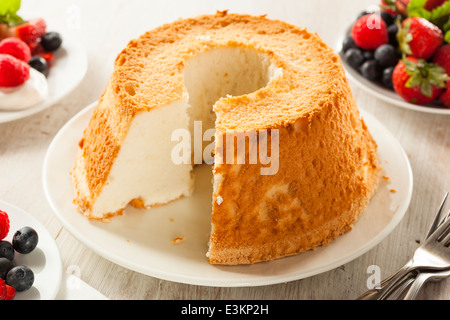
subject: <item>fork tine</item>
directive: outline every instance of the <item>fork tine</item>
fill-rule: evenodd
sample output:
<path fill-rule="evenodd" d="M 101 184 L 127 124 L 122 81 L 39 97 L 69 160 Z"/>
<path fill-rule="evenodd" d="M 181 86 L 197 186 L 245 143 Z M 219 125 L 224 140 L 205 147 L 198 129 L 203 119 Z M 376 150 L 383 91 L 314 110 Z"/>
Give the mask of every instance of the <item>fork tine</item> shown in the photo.
<path fill-rule="evenodd" d="M 434 238 L 436 241 L 440 242 L 450 234 L 450 219 L 447 219 L 440 225 L 438 229 L 434 232 L 430 238 Z"/>
<path fill-rule="evenodd" d="M 435 218 L 433 222 L 427 235 L 427 238 L 431 236 L 436 229 L 447 219 L 450 212 L 448 214 L 446 218 L 444 219 L 442 219 L 442 213 L 449 194 L 448 192 L 447 192 L 444 197 L 438 210 Z"/>

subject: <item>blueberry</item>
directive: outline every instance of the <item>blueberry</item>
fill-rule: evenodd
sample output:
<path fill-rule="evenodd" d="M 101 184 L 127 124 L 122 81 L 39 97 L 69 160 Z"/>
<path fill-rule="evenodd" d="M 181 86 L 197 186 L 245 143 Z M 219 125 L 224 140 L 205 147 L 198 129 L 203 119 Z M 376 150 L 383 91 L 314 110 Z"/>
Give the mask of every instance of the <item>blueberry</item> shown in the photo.
<path fill-rule="evenodd" d="M 389 26 L 387 30 L 388 32 L 389 40 L 389 44 L 390 44 L 395 47 L 399 46 L 398 45 L 397 35 L 398 31 L 398 26 L 395 24 L 393 24 Z"/>
<path fill-rule="evenodd" d="M 36 247 L 38 243 L 39 238 L 37 232 L 33 228 L 29 227 L 23 227 L 14 234 L 12 243 L 15 250 L 22 254 L 27 254 L 33 251 Z"/>
<path fill-rule="evenodd" d="M 389 67 L 383 70 L 382 78 L 382 82 L 384 86 L 390 89 L 393 89 L 393 78 L 392 78 L 395 67 Z"/>
<path fill-rule="evenodd" d="M 47 61 L 42 57 L 40 56 L 34 56 L 30 59 L 29 63 L 30 67 L 31 67 L 42 73 L 47 76 L 49 70 Z"/>
<path fill-rule="evenodd" d="M 0 257 L 0 278 L 4 280 L 5 280 L 8 273 L 11 269 L 15 267 L 15 266 L 14 262 L 6 258 L 2 257 L 1 259 Z"/>
<path fill-rule="evenodd" d="M 361 50 L 353 48 L 350 48 L 345 54 L 345 59 L 349 65 L 353 68 L 358 69 L 364 61 L 364 58 L 362 53 Z"/>
<path fill-rule="evenodd" d="M 344 53 L 348 51 L 349 49 L 354 48 L 358 48 L 353 39 L 351 34 L 350 34 L 346 36 L 343 42 L 342 49 Z"/>
<path fill-rule="evenodd" d="M 389 13 L 384 11 L 382 11 L 379 13 L 382 19 L 386 24 L 388 26 L 393 25 L 395 21 L 395 17 Z"/>
<path fill-rule="evenodd" d="M 34 280 L 34 274 L 32 270 L 28 267 L 24 266 L 16 266 L 10 270 L 7 274 L 6 279 L 6 283 L 15 288 L 19 292 L 25 291 L 32 287 Z"/>
<path fill-rule="evenodd" d="M 370 50 L 365 50 L 363 53 L 363 55 L 366 62 L 366 60 L 370 60 L 374 59 L 374 51 Z"/>
<path fill-rule="evenodd" d="M 48 32 L 42 36 L 41 40 L 41 44 L 45 51 L 53 52 L 60 48 L 60 47 L 62 43 L 62 38 L 60 34 L 56 32 Z"/>
<path fill-rule="evenodd" d="M 376 60 L 367 60 L 369 61 L 364 62 L 362 66 L 360 67 L 360 71 L 364 78 L 365 78 L 371 81 L 375 81 L 379 79 L 381 75 L 382 71 L 382 70 L 380 66 Z"/>
<path fill-rule="evenodd" d="M 6 258 L 11 261 L 14 259 L 15 252 L 13 247 L 11 243 L 7 241 L 1 241 L 0 244 L 0 257 L 2 257 Z"/>
<path fill-rule="evenodd" d="M 396 48 L 389 44 L 384 44 L 386 45 L 382 45 L 375 50 L 374 56 L 375 60 L 379 63 L 382 68 L 386 68 L 389 67 L 394 66 L 398 63 L 399 57 Z"/>

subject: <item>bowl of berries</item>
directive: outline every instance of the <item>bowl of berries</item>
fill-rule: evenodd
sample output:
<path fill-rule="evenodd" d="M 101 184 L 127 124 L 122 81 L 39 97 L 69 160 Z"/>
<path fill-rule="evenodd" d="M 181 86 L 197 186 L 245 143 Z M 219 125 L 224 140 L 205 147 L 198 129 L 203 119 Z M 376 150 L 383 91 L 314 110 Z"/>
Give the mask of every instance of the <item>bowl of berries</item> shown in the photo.
<path fill-rule="evenodd" d="M 59 250 L 54 240 L 48 232 L 39 221 L 29 214 L 21 209 L 4 201 L 0 201 L 0 300 L 51 300 L 55 299 L 60 288 L 62 276 L 62 263 Z"/>
<path fill-rule="evenodd" d="M 361 88 L 382 100 L 397 106 L 412 110 L 437 114 L 450 115 L 450 0 L 381 0 L 380 4 L 361 12 L 339 41 L 338 50 L 348 77 Z"/>
<path fill-rule="evenodd" d="M 84 49 L 74 36 L 69 36 L 51 28 L 46 20 L 41 17 L 33 17 L 29 19 L 25 19 L 19 16 L 20 0 L 0 1 L 0 123 L 11 121 L 29 116 L 48 108 L 70 92 L 81 82 L 87 70 L 87 59 Z"/>

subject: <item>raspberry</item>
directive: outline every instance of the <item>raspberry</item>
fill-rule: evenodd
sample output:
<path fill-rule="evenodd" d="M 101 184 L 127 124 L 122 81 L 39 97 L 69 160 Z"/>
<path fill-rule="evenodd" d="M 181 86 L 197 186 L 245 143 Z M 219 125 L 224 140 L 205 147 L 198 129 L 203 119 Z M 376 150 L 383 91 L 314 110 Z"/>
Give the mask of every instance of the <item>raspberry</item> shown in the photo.
<path fill-rule="evenodd" d="M 15 87 L 20 85 L 24 83 L 29 78 L 30 72 L 30 66 L 26 63 L 10 55 L 4 54 L 0 54 L 0 87 Z"/>
<path fill-rule="evenodd" d="M 383 20 L 380 15 L 374 14 L 367 14 L 358 19 L 355 23 L 352 28 L 352 36 L 354 41 L 357 46 L 363 49 L 368 50 L 375 50 L 380 46 L 389 42 L 389 38 L 386 24 Z"/>
<path fill-rule="evenodd" d="M 10 224 L 8 214 L 5 212 L 0 210 L 0 240 L 3 240 L 8 235 L 10 228 Z"/>
<path fill-rule="evenodd" d="M 27 44 L 18 38 L 12 37 L 4 39 L 0 43 L 0 53 L 12 55 L 18 59 L 28 63 L 31 57 L 31 51 Z"/>
<path fill-rule="evenodd" d="M 0 278 L 0 300 L 5 300 L 7 295 L 7 286 L 4 280 Z"/>
<path fill-rule="evenodd" d="M 16 289 L 13 287 L 7 284 L 6 286 L 7 290 L 6 295 L 4 300 L 14 300 L 15 295 L 16 293 Z"/>

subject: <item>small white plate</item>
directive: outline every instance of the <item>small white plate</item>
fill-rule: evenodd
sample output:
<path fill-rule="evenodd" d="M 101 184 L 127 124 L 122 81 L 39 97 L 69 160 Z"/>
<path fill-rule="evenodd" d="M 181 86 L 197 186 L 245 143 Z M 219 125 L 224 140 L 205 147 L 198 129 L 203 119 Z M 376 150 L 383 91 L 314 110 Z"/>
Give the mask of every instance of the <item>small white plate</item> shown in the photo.
<path fill-rule="evenodd" d="M 127 209 L 125 215 L 112 218 L 108 223 L 87 220 L 75 208 L 72 202 L 74 195 L 70 174 L 82 134 L 90 119 L 94 105 L 90 105 L 65 125 L 55 137 L 46 154 L 43 171 L 43 183 L 47 199 L 64 226 L 80 241 L 103 257 L 126 268 L 157 278 L 196 285 L 234 287 L 268 285 L 301 279 L 334 269 L 358 257 L 372 248 L 387 236 L 402 219 L 409 205 L 412 193 L 413 178 L 409 162 L 400 144 L 378 121 L 368 114 L 364 114 L 366 122 L 379 145 L 379 152 L 384 170 L 383 175 L 390 177 L 389 181 L 383 180 L 378 190 L 367 209 L 356 223 L 353 230 L 334 241 L 328 246 L 312 251 L 274 261 L 245 266 L 215 266 L 208 263 L 206 256 L 210 227 L 210 214 L 212 187 L 211 182 L 212 175 L 210 167 L 204 165 L 196 169 L 196 187 L 193 195 L 150 210 Z M 184 241 L 173 245 L 172 240 L 178 237 L 184 237 Z M 396 188 L 396 193 L 389 192 Z"/>
<path fill-rule="evenodd" d="M 29 290 L 22 292 L 16 292 L 15 300 L 51 300 L 55 299 L 61 285 L 62 273 L 62 263 L 59 250 L 54 240 L 42 224 L 28 213 L 21 209 L 13 205 L 0 200 L 0 209 L 8 214 L 10 222 L 10 232 L 5 239 L 11 243 L 14 233 L 22 227 L 28 226 L 33 228 L 37 231 L 39 239 L 37 247 L 30 254 L 21 254 L 16 252 L 14 261 L 17 266 L 22 265 L 28 266 L 33 272 L 35 276 L 34 284 Z"/>
<path fill-rule="evenodd" d="M 341 58 L 344 68 L 349 79 L 355 83 L 361 89 L 385 102 L 407 109 L 426 113 L 446 115 L 450 115 L 450 108 L 445 108 L 437 103 L 433 103 L 423 106 L 410 103 L 401 98 L 395 91 L 386 88 L 379 84 L 377 84 L 366 79 L 356 70 L 349 65 L 345 60 L 342 48 L 342 44 L 345 37 L 350 31 L 350 29 L 348 29 L 344 36 L 339 39 L 336 48 L 336 52 L 338 52 Z"/>
<path fill-rule="evenodd" d="M 83 79 L 87 71 L 88 65 L 88 61 L 86 53 L 82 45 L 77 39 L 66 34 L 62 34 L 63 39 L 63 43 L 61 48 L 55 52 L 54 63 L 50 70 L 48 78 L 49 95 L 44 101 L 27 109 L 16 111 L 0 111 L 0 123 L 8 122 L 24 118 L 45 110 L 56 103 L 61 99 L 72 91 Z"/>

